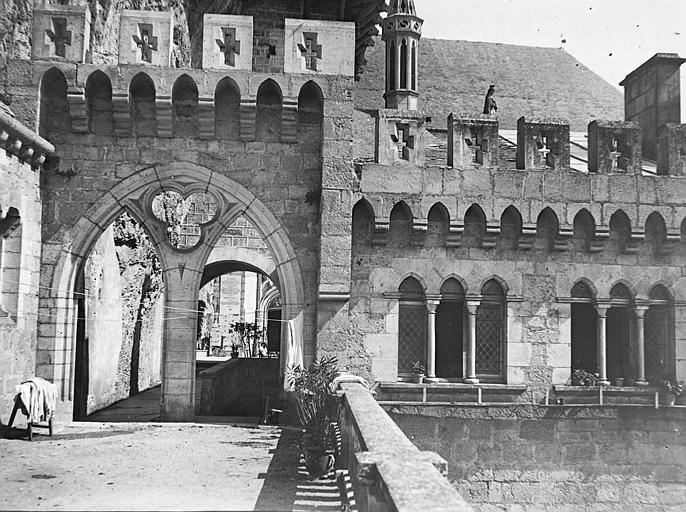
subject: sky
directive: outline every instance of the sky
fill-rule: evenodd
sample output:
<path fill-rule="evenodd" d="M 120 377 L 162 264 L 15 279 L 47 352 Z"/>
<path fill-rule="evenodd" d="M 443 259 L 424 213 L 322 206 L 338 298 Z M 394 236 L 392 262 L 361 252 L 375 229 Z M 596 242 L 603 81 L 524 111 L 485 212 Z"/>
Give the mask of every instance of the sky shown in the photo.
<path fill-rule="evenodd" d="M 562 48 L 603 78 L 616 87 L 627 74 L 658 52 L 675 52 L 686 58 L 686 0 L 425 0 L 414 0 L 419 16 L 424 19 L 423 37 L 443 39 L 455 39 Z M 686 122 L 686 63 L 681 70 L 682 103 L 682 122 Z"/>

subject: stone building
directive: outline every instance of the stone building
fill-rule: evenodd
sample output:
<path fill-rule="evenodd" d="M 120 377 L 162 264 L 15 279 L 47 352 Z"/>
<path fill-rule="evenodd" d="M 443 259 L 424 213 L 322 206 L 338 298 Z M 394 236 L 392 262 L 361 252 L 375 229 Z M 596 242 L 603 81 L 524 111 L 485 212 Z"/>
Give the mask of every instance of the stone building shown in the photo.
<path fill-rule="evenodd" d="M 232 270 L 259 272 L 276 283 L 281 311 L 281 367 L 334 353 L 344 368 L 388 387 L 409 379 L 413 362 L 426 366 L 427 378 L 462 393 L 488 383 L 491 394 L 541 402 L 554 387 L 569 385 L 573 370 L 585 370 L 638 394 L 653 382 L 686 377 L 685 135 L 679 121 L 679 56 L 659 53 L 625 79 L 625 121 L 620 94 L 561 50 L 421 39 L 422 22 L 411 1 L 283 2 L 230 2 L 229 14 L 189 13 L 191 67 L 178 67 L 173 17 L 168 12 L 121 11 L 116 57 L 91 44 L 91 13 L 87 6 L 42 5 L 34 10 L 31 59 L 7 58 L 2 69 L 4 95 L 17 117 L 1 112 L 2 138 L 9 152 L 0 166 L 3 238 L 1 351 L 3 417 L 19 378 L 34 373 L 58 384 L 61 417 L 72 418 L 87 400 L 89 411 L 161 380 L 161 417 L 166 420 L 191 420 L 196 402 L 195 349 L 199 289 L 213 278 Z M 113 288 L 104 284 L 122 252 L 99 243 L 124 212 L 143 229 L 158 260 L 161 281 L 155 295 L 135 297 L 158 323 L 148 325 L 147 363 L 129 363 L 124 391 L 112 386 L 93 397 L 99 367 L 92 362 L 111 346 Z M 262 245 L 251 250 L 219 243 L 239 221 L 261 235 Z M 202 208 L 185 212 L 183 234 L 165 212 L 165 193 Z M 488 83 L 497 84 L 499 116 L 479 114 Z M 436 59 L 452 63 L 455 79 L 437 73 Z M 114 352 L 107 371 L 122 373 Z M 494 72 L 474 74 L 475 61 Z M 92 270 L 94 250 L 103 269 Z M 375 24 L 382 23 L 383 41 L 376 37 Z M 139 354 L 135 342 L 125 350 Z"/>

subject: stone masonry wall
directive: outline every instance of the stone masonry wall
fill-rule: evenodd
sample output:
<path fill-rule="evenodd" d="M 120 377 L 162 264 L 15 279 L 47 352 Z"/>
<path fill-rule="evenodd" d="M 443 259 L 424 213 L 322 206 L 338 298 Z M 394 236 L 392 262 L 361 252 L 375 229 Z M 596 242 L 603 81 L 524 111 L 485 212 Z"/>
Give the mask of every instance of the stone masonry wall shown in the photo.
<path fill-rule="evenodd" d="M 45 249 L 41 277 L 43 283 L 52 283 L 55 265 L 63 248 L 68 248 L 74 227 L 84 213 L 123 180 L 135 181 L 140 173 L 151 167 L 181 161 L 198 164 L 225 175 L 253 192 L 279 221 L 293 246 L 304 279 L 304 353 L 306 361 L 315 354 L 315 308 L 318 284 L 322 166 L 332 187 L 348 189 L 332 206 L 349 220 L 350 208 L 352 113 L 352 78 L 327 76 L 256 75 L 245 71 L 230 74 L 240 86 L 242 96 L 255 97 L 258 87 L 264 80 L 271 79 L 278 83 L 286 99 L 296 100 L 303 85 L 311 79 L 318 83 L 323 95 L 323 145 L 306 132 L 290 143 L 215 139 L 197 136 L 180 137 L 169 134 L 152 137 L 76 133 L 68 129 L 53 130 L 47 137 L 56 145 L 56 157 L 42 173 L 44 215 L 43 236 Z M 52 66 L 60 67 L 69 86 L 84 87 L 88 76 L 99 68 L 89 65 L 14 61 L 8 66 L 13 102 L 22 105 L 22 112 L 37 115 L 36 93 L 43 73 Z M 216 84 L 226 73 L 127 66 L 120 68 L 102 68 L 110 78 L 114 94 L 127 91 L 132 77 L 140 70 L 152 76 L 158 95 L 170 94 L 175 79 L 186 72 L 197 85 L 201 97 L 213 97 Z M 54 355 L 45 353 L 40 362 L 48 375 L 52 373 Z M 157 106 L 158 127 L 166 121 L 162 109 Z M 345 255 L 343 269 L 349 269 Z M 284 254 L 272 255 L 278 261 Z"/>
<path fill-rule="evenodd" d="M 609 299 L 611 286 L 620 282 L 627 284 L 636 299 L 647 299 L 652 286 L 663 284 L 675 299 L 675 329 L 676 373 L 681 380 L 686 376 L 686 277 L 686 243 L 681 230 L 686 214 L 683 203 L 686 181 L 678 177 L 611 174 L 586 175 L 566 170 L 525 171 L 470 169 L 463 170 L 434 166 L 422 168 L 400 164 L 391 171 L 388 167 L 372 164 L 364 166 L 356 200 L 365 199 L 374 215 L 369 224 L 362 221 L 353 232 L 352 293 L 350 304 L 351 345 L 355 339 L 370 366 L 370 373 L 378 380 L 395 380 L 397 375 L 398 319 L 397 289 L 405 277 L 416 276 L 428 295 L 439 295 L 442 283 L 452 276 L 462 283 L 466 295 L 480 295 L 483 283 L 494 277 L 503 283 L 507 297 L 506 356 L 506 384 L 530 384 L 540 398 L 544 387 L 569 382 L 571 362 L 571 308 L 567 299 L 575 282 L 583 278 L 590 282 L 597 299 Z M 536 225 L 540 215 L 547 207 L 556 221 L 551 239 Z M 401 201 L 406 204 L 411 219 L 404 224 L 390 219 L 391 210 Z M 622 235 L 609 220 L 619 210 L 625 212 L 630 224 Z M 655 211 L 664 219 L 663 232 L 653 231 L 647 219 Z M 586 208 L 595 224 L 588 230 L 574 220 Z M 475 204 L 483 211 L 483 220 L 474 224 L 466 211 Z M 428 215 L 436 204 L 447 213 L 441 218 Z"/>
<path fill-rule="evenodd" d="M 571 510 L 586 511 L 623 511 L 662 512 L 683 510 L 686 505 L 686 436 L 682 433 L 686 420 L 686 408 L 640 408 L 632 407 L 574 408 L 531 406 L 466 408 L 386 406 L 387 410 L 406 435 L 422 450 L 435 451 L 448 461 L 448 478 L 459 493 L 481 512 L 505 511 L 540 512 Z"/>
<path fill-rule="evenodd" d="M 16 208 L 21 218 L 21 224 L 9 236 L 4 245 L 7 250 L 12 249 L 13 254 L 5 254 L 5 268 L 0 295 L 0 422 L 7 424 L 12 407 L 16 384 L 35 375 L 37 332 L 38 293 L 41 247 L 40 242 L 41 208 L 38 184 L 39 172 L 21 163 L 3 151 L 0 155 L 0 207 L 5 214 L 9 208 Z"/>

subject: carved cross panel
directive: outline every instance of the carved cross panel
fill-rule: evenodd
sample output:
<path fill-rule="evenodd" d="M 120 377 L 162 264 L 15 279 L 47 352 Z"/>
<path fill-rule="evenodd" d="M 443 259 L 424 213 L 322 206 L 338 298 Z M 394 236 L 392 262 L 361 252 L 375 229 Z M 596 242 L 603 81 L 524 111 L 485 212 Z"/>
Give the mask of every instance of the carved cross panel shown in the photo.
<path fill-rule="evenodd" d="M 152 52 L 158 50 L 158 38 L 153 35 L 153 28 L 152 24 L 138 23 L 139 36 L 133 35 L 133 39 L 136 45 L 141 51 L 141 59 L 146 62 L 152 63 Z"/>
<path fill-rule="evenodd" d="M 547 165 L 549 165 L 549 157 L 551 150 L 549 147 L 549 137 L 546 135 L 542 135 L 536 142 L 538 149 L 539 157 L 541 161 Z"/>
<path fill-rule="evenodd" d="M 67 18 L 61 17 L 53 17 L 52 20 L 53 30 L 45 30 L 46 34 L 55 47 L 55 55 L 62 57 L 66 57 L 66 46 L 71 46 L 72 40 L 72 32 L 67 30 Z"/>
<path fill-rule="evenodd" d="M 611 162 L 611 169 L 614 170 L 619 167 L 619 160 L 623 154 L 618 151 L 618 142 L 616 137 L 611 137 L 611 150 L 609 155 Z"/>
<path fill-rule="evenodd" d="M 465 142 L 472 152 L 472 162 L 480 164 L 483 164 L 484 161 L 483 154 L 488 151 L 488 139 L 484 140 L 481 132 L 472 128 L 470 131 L 470 137 L 465 138 Z"/>
<path fill-rule="evenodd" d="M 216 38 L 216 42 L 224 56 L 224 60 L 225 64 L 230 66 L 235 67 L 235 56 L 240 55 L 241 47 L 241 41 L 236 39 L 236 28 L 222 27 L 223 41 Z"/>
<path fill-rule="evenodd" d="M 398 155 L 401 159 L 410 161 L 410 151 L 415 149 L 415 136 L 411 134 L 411 128 L 408 123 L 396 122 L 396 134 L 391 136 L 392 141 L 396 144 L 398 151 Z"/>
<path fill-rule="evenodd" d="M 322 45 L 317 44 L 318 34 L 313 32 L 303 32 L 303 36 L 304 44 L 299 43 L 298 47 L 302 55 L 305 59 L 306 68 L 310 70 L 317 71 L 317 61 L 322 58 Z"/>

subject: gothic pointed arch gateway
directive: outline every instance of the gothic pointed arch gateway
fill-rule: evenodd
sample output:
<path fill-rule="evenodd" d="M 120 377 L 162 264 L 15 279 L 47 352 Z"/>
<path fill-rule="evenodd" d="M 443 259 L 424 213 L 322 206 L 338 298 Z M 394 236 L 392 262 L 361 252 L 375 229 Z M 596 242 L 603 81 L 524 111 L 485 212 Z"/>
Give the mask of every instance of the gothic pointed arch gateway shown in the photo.
<path fill-rule="evenodd" d="M 165 305 L 178 311 L 196 311 L 199 286 L 205 264 L 215 243 L 234 219 L 241 215 L 248 219 L 262 235 L 273 256 L 282 292 L 282 312 L 284 320 L 293 320 L 293 329 L 301 334 L 305 305 L 303 280 L 297 256 L 284 227 L 264 204 L 243 186 L 223 175 L 200 165 L 185 161 L 143 169 L 120 183 L 101 197 L 77 222 L 61 233 L 59 248 L 42 259 L 49 285 L 41 289 L 37 374 L 56 383 L 60 393 L 59 414 L 64 417 L 71 417 L 74 387 L 75 345 L 77 307 L 73 293 L 78 273 L 96 241 L 117 216 L 126 211 L 133 215 L 146 231 L 157 249 L 161 262 L 166 294 Z M 192 419 L 194 414 L 195 364 L 195 338 L 197 314 L 172 316 L 165 320 L 162 365 L 161 419 L 167 421 L 183 421 Z M 152 200 L 158 193 L 172 190 L 184 197 L 197 193 L 209 194 L 217 203 L 216 214 L 202 228 L 197 244 L 187 249 L 175 249 L 167 241 L 167 226 L 155 218 L 152 209 Z M 299 362 L 313 340 L 303 340 L 301 335 L 292 339 L 288 324 L 283 322 L 281 332 L 282 357 L 281 370 L 289 363 Z"/>

